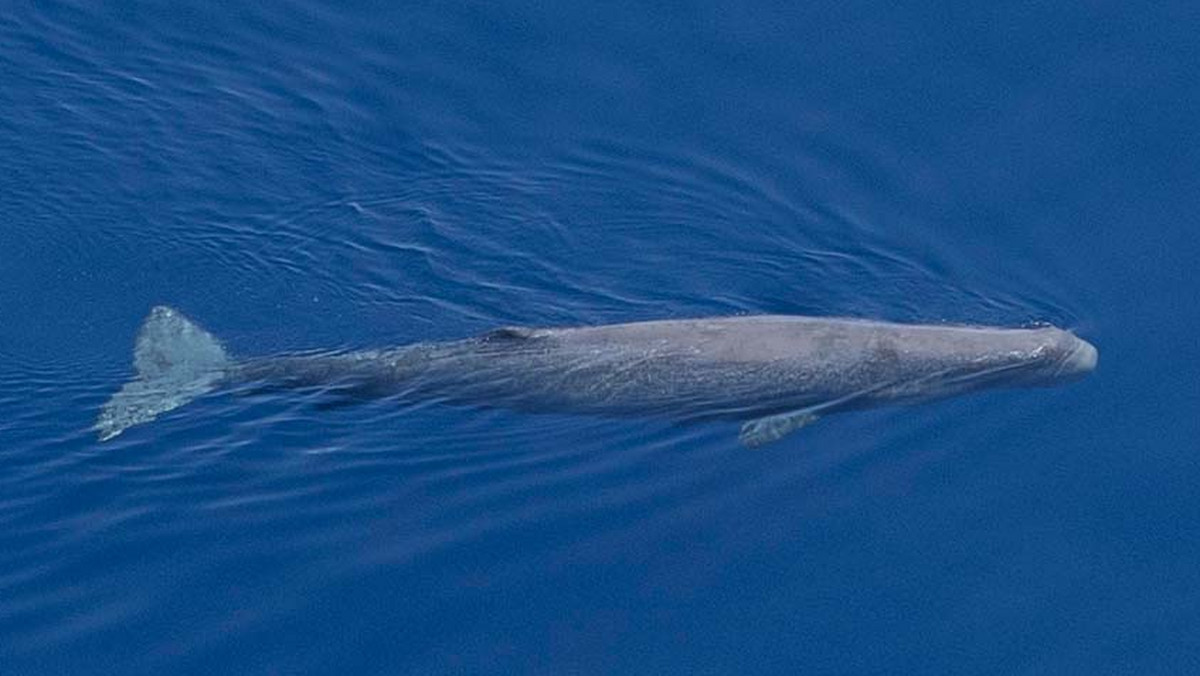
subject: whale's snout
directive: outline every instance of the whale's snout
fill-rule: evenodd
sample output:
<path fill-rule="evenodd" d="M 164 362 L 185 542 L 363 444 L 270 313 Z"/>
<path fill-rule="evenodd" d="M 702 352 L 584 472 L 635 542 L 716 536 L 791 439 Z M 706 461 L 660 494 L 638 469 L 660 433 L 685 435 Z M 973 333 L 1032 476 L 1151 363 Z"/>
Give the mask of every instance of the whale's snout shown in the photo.
<path fill-rule="evenodd" d="M 1062 360 L 1058 369 L 1059 375 L 1077 378 L 1082 377 L 1092 372 L 1096 367 L 1098 360 L 1098 351 L 1095 346 L 1085 340 L 1075 337 L 1073 347 Z"/>
<path fill-rule="evenodd" d="M 1079 344 L 1069 360 L 1070 365 L 1074 371 L 1082 373 L 1087 373 L 1094 370 L 1098 361 L 1098 351 L 1092 344 L 1085 340 L 1080 339 Z"/>

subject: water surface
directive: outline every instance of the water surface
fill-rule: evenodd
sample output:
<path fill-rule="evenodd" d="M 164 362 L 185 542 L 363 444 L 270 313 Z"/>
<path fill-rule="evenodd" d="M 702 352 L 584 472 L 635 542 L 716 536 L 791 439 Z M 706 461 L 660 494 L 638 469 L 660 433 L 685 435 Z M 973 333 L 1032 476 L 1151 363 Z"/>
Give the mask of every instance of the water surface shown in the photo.
<path fill-rule="evenodd" d="M 1189 3 L 1081 6 L 833 3 L 332 3 L 307 1 L 261 5 L 15 3 L 0 22 L 0 504 L 0 670 L 4 673 L 1185 673 L 1198 667 L 1200 610 L 1196 329 L 1200 146 L 1196 142 L 1198 18 Z M 736 426 L 525 414 L 379 402 L 331 410 L 305 393 L 206 398 L 102 446 L 89 429 L 101 404 L 129 374 L 133 335 L 148 309 L 159 302 L 176 306 L 217 334 L 235 354 L 366 347 L 469 336 L 502 325 L 570 325 L 709 315 L 789 313 L 1020 326 L 1044 321 L 1074 329 L 1101 348 L 1100 370 L 1067 389 L 991 393 L 938 404 L 835 417 L 754 453 L 736 445 Z"/>

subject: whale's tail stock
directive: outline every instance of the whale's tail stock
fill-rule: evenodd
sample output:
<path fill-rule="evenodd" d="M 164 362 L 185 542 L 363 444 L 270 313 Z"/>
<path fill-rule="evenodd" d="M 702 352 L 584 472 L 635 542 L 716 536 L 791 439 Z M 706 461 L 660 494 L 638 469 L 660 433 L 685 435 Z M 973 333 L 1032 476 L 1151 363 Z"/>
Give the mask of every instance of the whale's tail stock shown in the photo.
<path fill-rule="evenodd" d="M 231 361 L 226 351 L 216 338 L 172 308 L 159 306 L 153 309 L 143 323 L 137 338 L 134 351 L 135 376 L 104 404 L 94 427 L 101 442 L 113 438 L 132 426 L 151 421 L 164 413 L 177 408 L 210 391 L 219 383 Z"/>

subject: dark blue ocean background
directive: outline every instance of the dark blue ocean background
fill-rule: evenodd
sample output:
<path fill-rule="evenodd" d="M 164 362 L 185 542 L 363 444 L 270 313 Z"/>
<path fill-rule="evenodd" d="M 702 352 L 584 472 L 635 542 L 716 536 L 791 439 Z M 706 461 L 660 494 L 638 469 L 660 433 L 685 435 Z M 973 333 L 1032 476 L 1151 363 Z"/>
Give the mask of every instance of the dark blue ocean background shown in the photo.
<path fill-rule="evenodd" d="M 578 2 L 5 3 L 0 19 L 0 674 L 1179 674 L 1200 672 L 1200 13 L 1195 3 Z M 136 329 L 154 304 L 171 304 L 216 333 L 236 355 L 368 347 L 464 337 L 504 325 L 570 325 L 718 315 L 785 313 L 1018 326 L 1044 321 L 1073 329 L 1100 347 L 1100 368 L 1087 380 L 1059 389 L 998 391 L 924 406 L 834 416 L 762 450 L 740 448 L 735 424 L 528 414 L 381 401 L 330 408 L 306 393 L 213 394 L 101 445 L 90 428 L 102 403 L 129 377 Z"/>

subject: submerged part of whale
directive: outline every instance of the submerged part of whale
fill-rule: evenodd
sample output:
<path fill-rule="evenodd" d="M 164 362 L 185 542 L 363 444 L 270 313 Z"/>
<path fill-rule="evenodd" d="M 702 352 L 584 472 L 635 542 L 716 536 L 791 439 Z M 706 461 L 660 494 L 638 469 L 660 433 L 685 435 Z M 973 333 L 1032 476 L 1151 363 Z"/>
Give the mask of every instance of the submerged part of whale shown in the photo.
<path fill-rule="evenodd" d="M 102 408 L 95 427 L 101 441 L 112 438 L 131 426 L 151 421 L 163 413 L 173 410 L 214 389 L 223 379 L 230 360 L 222 345 L 211 335 L 173 309 L 161 306 L 153 309 L 143 324 L 135 343 L 134 358 L 135 377 L 123 386 Z"/>
<path fill-rule="evenodd" d="M 1098 353 L 1090 343 L 1056 327 L 1018 328 L 902 324 L 855 319 L 784 316 L 758 316 L 652 321 L 577 328 L 503 327 L 473 338 L 346 353 L 293 355 L 233 360 L 217 339 L 171 308 L 155 307 L 141 328 L 134 350 L 135 377 L 103 406 L 94 429 L 104 441 L 214 390 L 239 383 L 326 388 L 347 394 L 497 407 L 533 412 L 564 412 L 609 415 L 660 415 L 680 419 L 725 419 L 743 422 L 740 440 L 750 447 L 772 442 L 827 414 L 888 404 L 926 401 L 987 388 L 1053 385 L 1077 379 L 1094 370 Z"/>

